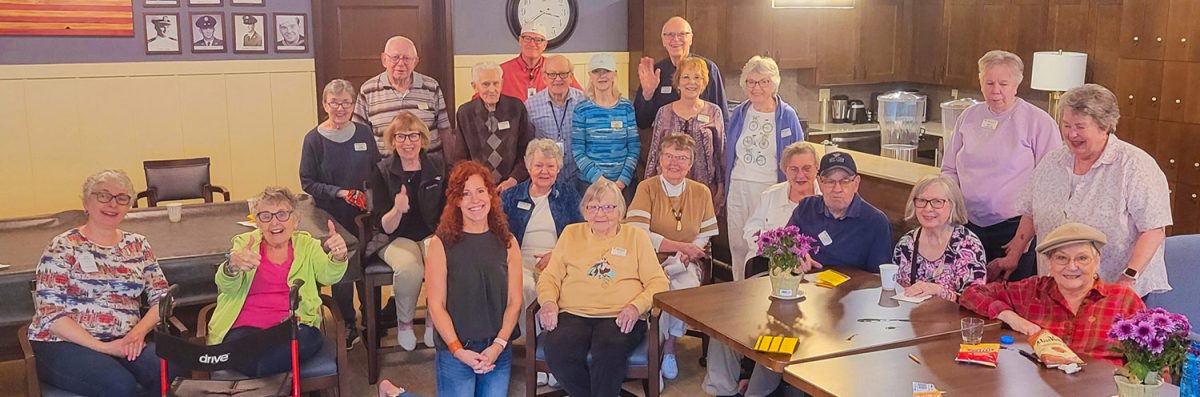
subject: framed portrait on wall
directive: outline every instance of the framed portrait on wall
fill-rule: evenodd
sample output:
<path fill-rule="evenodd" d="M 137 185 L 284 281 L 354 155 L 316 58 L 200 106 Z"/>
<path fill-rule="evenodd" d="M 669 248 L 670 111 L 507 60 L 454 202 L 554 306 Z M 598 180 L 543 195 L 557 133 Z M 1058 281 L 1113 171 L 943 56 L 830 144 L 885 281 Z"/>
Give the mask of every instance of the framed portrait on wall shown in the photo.
<path fill-rule="evenodd" d="M 220 13 L 190 13 L 191 29 L 192 53 L 221 53 L 226 52 L 226 40 L 225 31 L 224 14 Z"/>
<path fill-rule="evenodd" d="M 233 26 L 234 37 L 232 36 L 234 53 L 266 53 L 267 51 L 264 26 L 266 21 L 266 14 L 258 13 L 231 13 L 231 19 Z"/>
<path fill-rule="evenodd" d="M 265 0 L 230 0 L 232 5 L 260 6 L 265 5 Z"/>
<path fill-rule="evenodd" d="M 179 37 L 180 30 L 178 22 L 179 17 L 178 14 L 160 14 L 148 13 L 144 15 L 144 36 L 146 53 L 151 55 L 162 54 L 181 54 L 181 48 Z"/>
<path fill-rule="evenodd" d="M 144 0 L 144 6 L 149 7 L 178 7 L 180 0 Z"/>
<path fill-rule="evenodd" d="M 307 39 L 307 18 L 306 14 L 275 13 L 274 16 L 275 36 L 274 34 L 276 52 L 307 52 L 308 48 Z"/>
<path fill-rule="evenodd" d="M 222 5 L 222 0 L 188 0 L 188 5 L 193 6 L 218 6 Z"/>

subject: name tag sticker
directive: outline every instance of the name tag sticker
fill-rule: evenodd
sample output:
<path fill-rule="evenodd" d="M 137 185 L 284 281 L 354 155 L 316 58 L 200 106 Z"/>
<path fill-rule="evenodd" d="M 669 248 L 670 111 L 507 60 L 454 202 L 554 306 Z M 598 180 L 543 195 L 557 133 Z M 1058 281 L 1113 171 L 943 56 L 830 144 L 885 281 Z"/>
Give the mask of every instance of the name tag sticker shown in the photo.
<path fill-rule="evenodd" d="M 818 236 L 818 238 L 822 244 L 823 245 L 827 246 L 831 245 L 833 241 L 829 234 L 828 235 L 827 231 L 822 231 Z"/>
<path fill-rule="evenodd" d="M 94 258 L 90 252 L 84 251 L 82 252 L 76 252 L 75 257 L 76 262 L 79 266 L 82 271 L 88 273 L 94 273 L 99 271 Z"/>
<path fill-rule="evenodd" d="M 991 129 L 995 130 L 998 126 L 998 121 L 994 119 L 984 119 L 981 125 L 982 128 Z"/>
<path fill-rule="evenodd" d="M 537 91 L 536 88 L 533 87 L 529 87 L 527 90 L 527 97 L 529 97 L 535 95 Z"/>
<path fill-rule="evenodd" d="M 518 208 L 524 210 L 530 210 L 532 207 L 531 203 L 527 202 L 518 202 L 517 205 Z"/>
<path fill-rule="evenodd" d="M 555 142 L 555 143 L 558 147 L 561 150 L 559 151 L 565 150 L 564 143 L 562 142 Z"/>
<path fill-rule="evenodd" d="M 697 120 L 702 123 L 707 123 L 711 121 L 711 118 L 707 115 L 703 114 L 699 114 L 698 116 L 697 114 Z"/>
<path fill-rule="evenodd" d="M 362 142 L 358 143 L 354 143 L 354 150 L 358 152 L 367 151 L 368 147 L 366 143 L 360 143 Z"/>
<path fill-rule="evenodd" d="M 781 137 L 786 138 L 786 137 L 790 137 L 792 134 L 792 132 L 790 128 L 784 128 L 781 132 Z"/>
<path fill-rule="evenodd" d="M 429 104 L 422 102 L 418 103 L 417 104 L 417 108 L 420 110 L 429 110 L 430 107 Z"/>
<path fill-rule="evenodd" d="M 497 126 L 498 130 L 505 130 L 510 128 L 510 122 L 508 121 L 500 121 Z"/>
<path fill-rule="evenodd" d="M 614 247 L 611 251 L 613 255 L 621 257 L 625 257 L 627 254 L 627 250 L 623 248 L 619 247 Z"/>
<path fill-rule="evenodd" d="M 660 92 L 663 94 L 671 94 L 673 91 L 673 87 L 669 86 L 663 86 L 665 87 L 661 87 Z"/>
<path fill-rule="evenodd" d="M 610 127 L 613 129 L 619 129 L 623 128 L 623 122 L 619 120 L 614 120 L 610 122 Z"/>

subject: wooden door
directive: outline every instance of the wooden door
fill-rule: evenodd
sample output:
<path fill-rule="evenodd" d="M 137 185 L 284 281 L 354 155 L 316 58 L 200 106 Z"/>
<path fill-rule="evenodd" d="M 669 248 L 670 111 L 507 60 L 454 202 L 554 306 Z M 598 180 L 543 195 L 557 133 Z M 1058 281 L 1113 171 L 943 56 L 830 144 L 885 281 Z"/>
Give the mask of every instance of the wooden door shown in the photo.
<path fill-rule="evenodd" d="M 944 0 L 923 0 L 913 2 L 913 30 L 911 46 L 912 53 L 909 77 L 916 82 L 931 84 L 941 84 L 944 76 L 947 57 L 947 38 L 946 25 L 943 19 L 944 13 Z"/>
<path fill-rule="evenodd" d="M 454 104 L 452 43 L 448 1 L 430 0 L 313 0 L 315 35 L 319 40 L 315 47 L 318 85 L 319 91 L 328 80 L 337 78 L 346 79 L 358 87 L 366 80 L 384 71 L 380 55 L 387 40 L 393 36 L 400 35 L 410 38 L 416 45 L 420 59 L 416 71 L 436 79 L 440 85 L 447 104 Z M 454 120 L 454 108 L 449 108 L 450 119 Z"/>
<path fill-rule="evenodd" d="M 1163 60 L 1170 2 L 1165 0 L 1125 0 L 1123 4 L 1123 15 L 1121 21 L 1121 36 L 1120 41 L 1121 55 L 1126 58 Z"/>
<path fill-rule="evenodd" d="M 1084 22 L 1090 18 L 1090 8 L 1088 3 L 1083 0 L 1052 0 L 1049 5 L 1048 14 L 1049 21 L 1047 33 L 1051 44 L 1051 48 L 1066 51 L 1088 53 L 1090 49 L 1088 37 L 1090 33 L 1089 24 Z"/>
<path fill-rule="evenodd" d="M 859 4 L 860 22 L 862 32 L 860 54 L 860 62 L 862 78 L 865 82 L 888 82 L 905 80 L 909 61 L 912 29 L 911 18 L 911 11 L 904 0 L 864 0 Z"/>
<path fill-rule="evenodd" d="M 1167 25 L 1167 34 L 1165 40 L 1165 53 L 1164 58 L 1168 60 L 1185 61 L 1200 61 L 1200 21 L 1200 3 L 1195 0 L 1170 0 L 1169 15 Z"/>
<path fill-rule="evenodd" d="M 1169 61 L 1163 63 L 1159 119 L 1179 122 L 1200 123 L 1200 70 L 1200 63 L 1176 62 Z"/>
<path fill-rule="evenodd" d="M 945 10 L 946 30 L 948 36 L 947 55 L 948 53 L 944 82 L 953 87 L 978 87 L 978 74 L 977 59 L 984 54 L 980 48 L 980 28 L 983 18 L 980 12 L 981 6 L 978 0 L 947 0 L 948 3 Z"/>
<path fill-rule="evenodd" d="M 1109 87 L 1117 85 L 1120 53 L 1120 47 L 1112 44 L 1120 41 L 1120 30 L 1116 27 L 1120 25 L 1122 14 L 1122 5 L 1119 0 L 1104 0 L 1098 1 L 1092 0 L 1090 8 L 1090 18 L 1086 20 L 1091 32 L 1088 36 L 1088 67 L 1090 75 L 1085 80 Z M 1079 22 L 1063 21 L 1062 23 L 1077 24 Z"/>
<path fill-rule="evenodd" d="M 1163 85 L 1163 62 L 1158 61 L 1131 59 L 1121 59 L 1118 63 L 1118 80 L 1115 92 L 1121 112 L 1122 117 L 1139 117 L 1157 119 L 1159 115 L 1161 90 Z"/>
<path fill-rule="evenodd" d="M 771 26 L 770 39 L 772 43 L 772 55 L 776 57 L 780 67 L 789 69 L 812 68 L 817 65 L 817 48 L 815 27 L 820 16 L 820 10 L 808 9 L 784 8 L 782 9 L 772 9 L 770 21 Z M 734 43 L 731 47 L 738 45 Z"/>
<path fill-rule="evenodd" d="M 844 84 L 855 83 L 859 77 L 859 61 L 860 25 L 858 20 L 859 14 L 858 9 L 823 9 L 818 11 L 820 16 L 817 22 L 817 60 L 816 79 L 818 84 Z"/>
<path fill-rule="evenodd" d="M 682 0 L 645 0 L 644 20 L 643 56 L 652 58 L 656 61 L 666 58 L 667 53 L 662 43 L 662 27 L 669 18 L 676 16 L 684 16 L 686 12 L 686 2 Z M 636 69 L 630 73 L 630 81 L 637 81 Z M 697 38 L 693 32 L 694 43 Z M 692 30 L 696 30 L 694 22 Z M 706 56 L 712 56 L 708 54 L 700 54 Z"/>

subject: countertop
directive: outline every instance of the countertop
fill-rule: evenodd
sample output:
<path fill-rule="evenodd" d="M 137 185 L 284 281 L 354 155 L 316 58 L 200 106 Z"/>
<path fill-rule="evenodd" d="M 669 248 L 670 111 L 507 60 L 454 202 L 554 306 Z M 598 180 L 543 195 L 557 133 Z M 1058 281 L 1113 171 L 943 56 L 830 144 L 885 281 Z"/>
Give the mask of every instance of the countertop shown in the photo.
<path fill-rule="evenodd" d="M 849 133 L 872 132 L 880 130 L 878 123 L 855 124 L 841 123 L 827 123 L 823 124 L 817 123 L 811 123 L 806 133 L 810 135 L 827 135 Z M 936 122 L 928 122 L 921 124 L 925 131 L 925 135 L 931 135 L 940 138 L 944 137 L 944 133 L 942 125 L 940 121 Z"/>
<path fill-rule="evenodd" d="M 837 149 L 844 152 L 850 153 L 854 160 L 860 174 L 879 178 L 905 184 L 914 185 L 923 177 L 940 173 L 940 168 L 922 164 L 894 159 L 846 149 Z M 821 145 L 815 145 L 823 156 L 825 148 Z"/>

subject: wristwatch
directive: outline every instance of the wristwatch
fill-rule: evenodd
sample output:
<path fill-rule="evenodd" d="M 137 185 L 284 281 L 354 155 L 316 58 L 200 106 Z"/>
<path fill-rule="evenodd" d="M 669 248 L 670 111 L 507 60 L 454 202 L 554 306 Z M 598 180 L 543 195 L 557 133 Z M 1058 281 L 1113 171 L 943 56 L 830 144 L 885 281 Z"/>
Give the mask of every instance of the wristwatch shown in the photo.
<path fill-rule="evenodd" d="M 1134 269 L 1131 267 L 1127 267 L 1123 272 L 1124 276 L 1134 280 L 1138 280 L 1137 279 L 1139 275 L 1139 271 Z"/>

